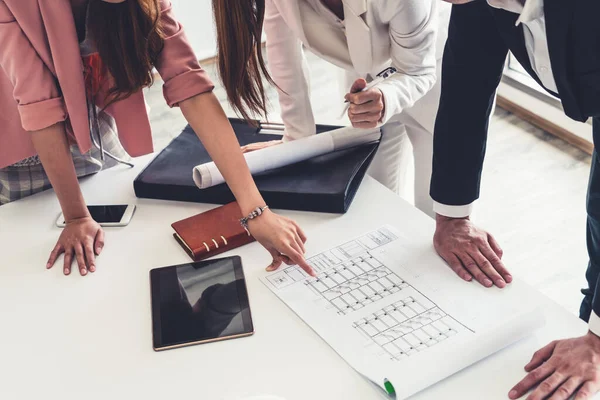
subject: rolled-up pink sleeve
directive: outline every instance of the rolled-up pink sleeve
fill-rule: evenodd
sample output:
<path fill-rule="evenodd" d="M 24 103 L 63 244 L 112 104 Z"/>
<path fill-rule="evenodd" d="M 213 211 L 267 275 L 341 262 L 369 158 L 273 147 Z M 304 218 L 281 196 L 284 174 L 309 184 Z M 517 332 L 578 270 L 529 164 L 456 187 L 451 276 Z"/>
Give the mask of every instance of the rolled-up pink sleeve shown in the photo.
<path fill-rule="evenodd" d="M 36 131 L 53 125 L 66 119 L 67 115 L 66 107 L 58 89 L 55 78 L 40 58 L 25 35 L 12 13 L 4 1 L 0 0 L 0 66 L 13 84 L 13 97 L 17 103 L 23 128 L 27 131 Z"/>
<path fill-rule="evenodd" d="M 196 56 L 189 43 L 182 26 L 175 18 L 170 1 L 166 0 L 161 0 L 162 11 L 161 16 L 162 28 L 165 36 L 164 47 L 157 61 L 155 66 L 164 81 L 163 92 L 166 101 L 170 107 L 178 106 L 180 102 L 202 93 L 213 91 L 214 86 L 207 73 L 200 66 Z"/>

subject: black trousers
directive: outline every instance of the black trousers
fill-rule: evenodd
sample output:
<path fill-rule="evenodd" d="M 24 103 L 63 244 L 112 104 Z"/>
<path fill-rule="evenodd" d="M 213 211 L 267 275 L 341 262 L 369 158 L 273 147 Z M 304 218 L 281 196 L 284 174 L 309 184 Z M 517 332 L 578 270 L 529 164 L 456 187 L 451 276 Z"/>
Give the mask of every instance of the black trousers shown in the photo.
<path fill-rule="evenodd" d="M 600 283 L 599 279 L 600 273 L 600 158 L 595 150 L 592 157 L 592 163 L 588 188 L 586 205 L 587 211 L 587 246 L 589 257 L 589 262 L 586 274 L 586 279 L 589 286 L 582 290 L 584 297 L 580 309 L 580 318 L 587 322 L 593 310 L 600 316 Z M 593 123 L 593 132 L 595 148 L 600 145 L 600 118 L 594 118 Z"/>

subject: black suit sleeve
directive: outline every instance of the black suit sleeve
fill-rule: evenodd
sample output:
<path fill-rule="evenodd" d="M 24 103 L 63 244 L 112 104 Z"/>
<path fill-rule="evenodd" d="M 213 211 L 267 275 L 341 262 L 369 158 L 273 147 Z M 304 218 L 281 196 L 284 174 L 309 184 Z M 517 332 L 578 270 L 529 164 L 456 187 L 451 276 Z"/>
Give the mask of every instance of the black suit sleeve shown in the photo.
<path fill-rule="evenodd" d="M 480 181 L 485 153 L 489 118 L 492 108 L 497 87 L 501 78 L 508 50 L 507 46 L 500 35 L 492 11 L 485 0 L 477 0 L 467 4 L 453 6 L 448 39 L 444 53 L 442 73 L 442 88 L 440 104 L 435 126 L 434 142 L 433 170 L 430 194 L 435 201 L 448 205 L 467 205 L 479 198 Z"/>

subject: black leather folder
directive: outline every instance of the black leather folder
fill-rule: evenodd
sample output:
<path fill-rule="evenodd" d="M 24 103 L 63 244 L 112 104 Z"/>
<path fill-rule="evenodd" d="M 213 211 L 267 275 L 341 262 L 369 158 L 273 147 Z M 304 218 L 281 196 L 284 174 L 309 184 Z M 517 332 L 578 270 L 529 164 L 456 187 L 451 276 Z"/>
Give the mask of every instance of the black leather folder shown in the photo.
<path fill-rule="evenodd" d="M 271 208 L 333 213 L 346 213 L 365 174 L 377 150 L 378 143 L 370 143 L 353 148 L 335 152 L 274 170 L 255 177 L 256 183 L 266 202 Z M 192 171 L 195 166 L 211 161 L 210 156 L 190 126 L 187 126 L 138 176 L 133 183 L 136 197 L 145 198 L 218 204 L 226 204 L 235 200 L 226 184 L 200 190 L 195 184 L 192 177 Z M 241 145 L 280 139 L 280 135 L 258 133 L 261 128 L 255 127 L 240 119 L 229 119 Z M 335 126 L 316 125 L 319 133 L 339 128 Z"/>

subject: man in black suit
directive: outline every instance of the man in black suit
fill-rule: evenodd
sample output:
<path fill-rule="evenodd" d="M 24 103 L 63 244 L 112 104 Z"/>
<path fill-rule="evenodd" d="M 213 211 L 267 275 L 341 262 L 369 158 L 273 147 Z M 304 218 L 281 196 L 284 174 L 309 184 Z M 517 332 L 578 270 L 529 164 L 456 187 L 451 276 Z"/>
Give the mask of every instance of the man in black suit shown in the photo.
<path fill-rule="evenodd" d="M 513 279 L 501 261 L 502 250 L 490 234 L 472 224 L 469 217 L 473 203 L 478 197 L 490 115 L 509 49 L 535 80 L 553 95 L 561 99 L 566 114 L 574 120 L 583 121 L 593 117 L 594 143 L 600 144 L 600 0 L 445 0 L 454 4 L 443 62 L 441 103 L 437 118 L 434 139 L 434 158 L 431 191 L 437 216 L 434 243 L 437 251 L 460 277 L 468 281 L 475 279 L 486 287 L 504 287 Z M 588 194 L 587 242 L 590 260 L 586 276 L 589 287 L 582 292 L 585 296 L 580 309 L 580 318 L 589 322 L 589 333 L 582 337 L 556 341 L 536 352 L 525 369 L 529 374 L 510 391 L 509 398 L 516 399 L 538 384 L 529 399 L 566 399 L 576 393 L 576 400 L 587 399 L 600 390 L 600 206 L 600 160 L 594 152 Z"/>

